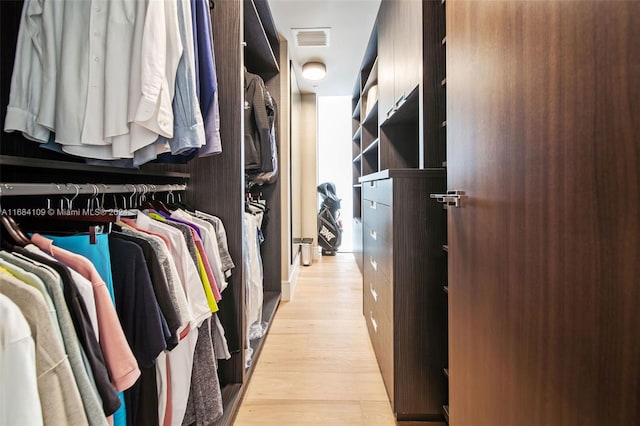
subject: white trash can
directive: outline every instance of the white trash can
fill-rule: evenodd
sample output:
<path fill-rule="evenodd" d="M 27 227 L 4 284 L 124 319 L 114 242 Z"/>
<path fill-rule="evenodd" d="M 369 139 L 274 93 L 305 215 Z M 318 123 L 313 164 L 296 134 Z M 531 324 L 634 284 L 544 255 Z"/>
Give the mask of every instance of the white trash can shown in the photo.
<path fill-rule="evenodd" d="M 303 266 L 311 266 L 313 258 L 312 254 L 313 238 L 303 238 L 300 243 L 301 249 L 301 261 Z"/>

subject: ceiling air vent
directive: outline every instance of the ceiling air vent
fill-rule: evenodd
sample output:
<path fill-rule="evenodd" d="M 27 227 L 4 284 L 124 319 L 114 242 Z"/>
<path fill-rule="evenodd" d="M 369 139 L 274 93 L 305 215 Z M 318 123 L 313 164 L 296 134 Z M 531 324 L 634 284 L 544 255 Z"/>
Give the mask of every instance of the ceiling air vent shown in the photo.
<path fill-rule="evenodd" d="M 330 28 L 294 28 L 292 30 L 297 47 L 328 47 L 330 38 Z"/>

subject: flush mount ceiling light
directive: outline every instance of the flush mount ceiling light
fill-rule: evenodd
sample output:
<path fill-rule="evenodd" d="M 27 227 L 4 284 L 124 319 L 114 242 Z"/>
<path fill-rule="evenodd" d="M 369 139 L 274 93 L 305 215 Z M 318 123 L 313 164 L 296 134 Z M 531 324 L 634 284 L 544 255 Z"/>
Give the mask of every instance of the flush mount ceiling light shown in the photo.
<path fill-rule="evenodd" d="M 327 73 L 325 64 L 321 62 L 313 61 L 315 62 L 309 62 L 305 63 L 302 67 L 302 76 L 306 79 L 314 81 L 318 81 L 323 79 L 326 77 Z"/>

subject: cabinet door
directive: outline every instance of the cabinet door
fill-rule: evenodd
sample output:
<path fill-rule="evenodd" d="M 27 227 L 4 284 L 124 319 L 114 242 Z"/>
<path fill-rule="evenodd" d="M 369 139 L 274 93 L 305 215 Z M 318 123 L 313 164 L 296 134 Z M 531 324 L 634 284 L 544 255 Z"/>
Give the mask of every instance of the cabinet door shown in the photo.
<path fill-rule="evenodd" d="M 451 1 L 447 1 L 448 188 L 467 191 L 461 207 L 448 210 L 449 280 L 450 420 L 453 425 L 640 425 L 640 261 L 640 119 L 640 27 L 636 22 L 640 12 L 639 2 L 563 1 Z"/>
<path fill-rule="evenodd" d="M 422 0 L 403 0 L 393 2 L 394 6 L 393 20 L 395 29 L 394 34 L 394 101 L 398 106 L 420 82 L 422 74 Z"/>
<path fill-rule="evenodd" d="M 396 1 L 387 0 L 383 0 L 380 5 L 378 24 L 378 109 L 379 123 L 382 123 L 388 117 L 388 113 L 394 105 L 394 41 L 393 13 Z"/>

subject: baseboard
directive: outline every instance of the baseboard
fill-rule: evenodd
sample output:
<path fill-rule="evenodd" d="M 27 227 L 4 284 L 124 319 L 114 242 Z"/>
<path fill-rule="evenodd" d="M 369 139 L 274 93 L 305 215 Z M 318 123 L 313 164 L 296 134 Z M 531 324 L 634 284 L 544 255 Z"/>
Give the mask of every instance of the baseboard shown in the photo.
<path fill-rule="evenodd" d="M 282 287 L 281 296 L 281 301 L 289 301 L 293 299 L 294 294 L 300 267 L 300 253 L 298 252 L 293 260 L 293 264 L 291 269 L 290 274 L 287 280 L 282 282 L 281 289 Z"/>

